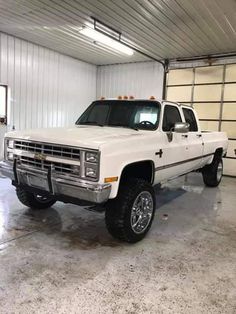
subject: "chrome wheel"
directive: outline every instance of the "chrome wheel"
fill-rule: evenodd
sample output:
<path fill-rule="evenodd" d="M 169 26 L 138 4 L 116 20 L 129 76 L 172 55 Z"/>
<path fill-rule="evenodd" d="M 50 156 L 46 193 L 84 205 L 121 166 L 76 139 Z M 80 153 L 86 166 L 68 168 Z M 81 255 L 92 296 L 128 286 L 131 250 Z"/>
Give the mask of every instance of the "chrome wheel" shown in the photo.
<path fill-rule="evenodd" d="M 223 174 L 223 165 L 221 161 L 220 161 L 217 168 L 217 181 L 219 182 L 220 181 Z"/>
<path fill-rule="evenodd" d="M 52 198 L 48 196 L 38 195 L 40 194 L 34 194 L 35 199 L 39 202 L 43 204 L 48 202 L 52 200 Z"/>
<path fill-rule="evenodd" d="M 133 231 L 137 234 L 143 233 L 149 225 L 151 221 L 153 215 L 154 207 L 153 199 L 151 193 L 147 191 L 142 191 L 136 198 L 133 204 L 131 212 L 131 226 Z"/>

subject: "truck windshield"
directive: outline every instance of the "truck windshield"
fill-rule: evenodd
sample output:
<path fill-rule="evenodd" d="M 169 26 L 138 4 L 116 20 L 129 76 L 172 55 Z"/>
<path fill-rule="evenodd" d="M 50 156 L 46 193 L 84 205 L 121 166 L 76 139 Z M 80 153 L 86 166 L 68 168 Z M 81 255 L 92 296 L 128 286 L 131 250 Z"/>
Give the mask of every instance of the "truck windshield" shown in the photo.
<path fill-rule="evenodd" d="M 155 101 L 141 100 L 103 100 L 93 102 L 77 121 L 75 125 L 94 125 L 116 127 L 121 127 L 130 128 L 138 130 L 140 129 L 145 130 L 154 130 L 158 127 L 160 111 L 160 107 L 159 103 Z"/>

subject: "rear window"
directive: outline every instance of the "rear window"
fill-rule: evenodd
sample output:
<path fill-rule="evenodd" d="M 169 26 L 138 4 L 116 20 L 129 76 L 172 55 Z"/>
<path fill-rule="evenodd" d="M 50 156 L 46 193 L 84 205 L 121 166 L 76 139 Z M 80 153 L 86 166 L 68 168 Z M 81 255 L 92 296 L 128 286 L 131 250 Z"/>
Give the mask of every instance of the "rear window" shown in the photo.
<path fill-rule="evenodd" d="M 185 116 L 185 121 L 190 124 L 190 126 L 189 131 L 192 132 L 197 132 L 198 130 L 197 122 L 193 111 L 192 110 L 187 108 L 183 108 L 184 118 Z"/>

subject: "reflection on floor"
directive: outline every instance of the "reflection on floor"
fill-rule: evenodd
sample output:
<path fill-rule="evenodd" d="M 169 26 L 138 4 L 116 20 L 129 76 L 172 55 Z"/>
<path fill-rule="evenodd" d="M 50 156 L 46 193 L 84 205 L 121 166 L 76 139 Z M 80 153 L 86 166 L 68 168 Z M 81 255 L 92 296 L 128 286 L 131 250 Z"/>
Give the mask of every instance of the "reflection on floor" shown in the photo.
<path fill-rule="evenodd" d="M 219 188 L 205 188 L 199 174 L 191 174 L 164 185 L 160 188 L 156 188 L 157 204 L 156 216 L 151 230 L 146 239 L 135 245 L 128 245 L 115 240 L 107 233 L 104 222 L 104 214 L 87 211 L 77 206 L 57 203 L 52 208 L 45 211 L 33 211 L 21 205 L 16 198 L 14 189 L 6 178 L 0 180 L 0 313 L 54 313 L 134 313 L 236 313 L 236 180 L 224 177 Z"/>

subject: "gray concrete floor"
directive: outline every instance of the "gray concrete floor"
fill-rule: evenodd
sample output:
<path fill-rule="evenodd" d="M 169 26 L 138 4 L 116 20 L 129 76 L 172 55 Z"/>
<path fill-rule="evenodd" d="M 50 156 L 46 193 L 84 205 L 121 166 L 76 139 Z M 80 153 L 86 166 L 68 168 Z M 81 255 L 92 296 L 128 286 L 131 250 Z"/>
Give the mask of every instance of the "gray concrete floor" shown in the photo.
<path fill-rule="evenodd" d="M 134 245 L 125 244 L 112 239 L 105 229 L 104 215 L 87 211 L 76 206 L 58 203 L 50 209 L 36 212 L 26 208 L 18 202 L 13 188 L 7 179 L 0 179 L 0 313 L 176 313 L 236 313 L 236 179 L 224 178 L 219 188 L 205 188 L 199 174 L 192 174 L 167 184 L 157 191 L 158 206 L 154 223 L 150 232 L 144 240 Z"/>

